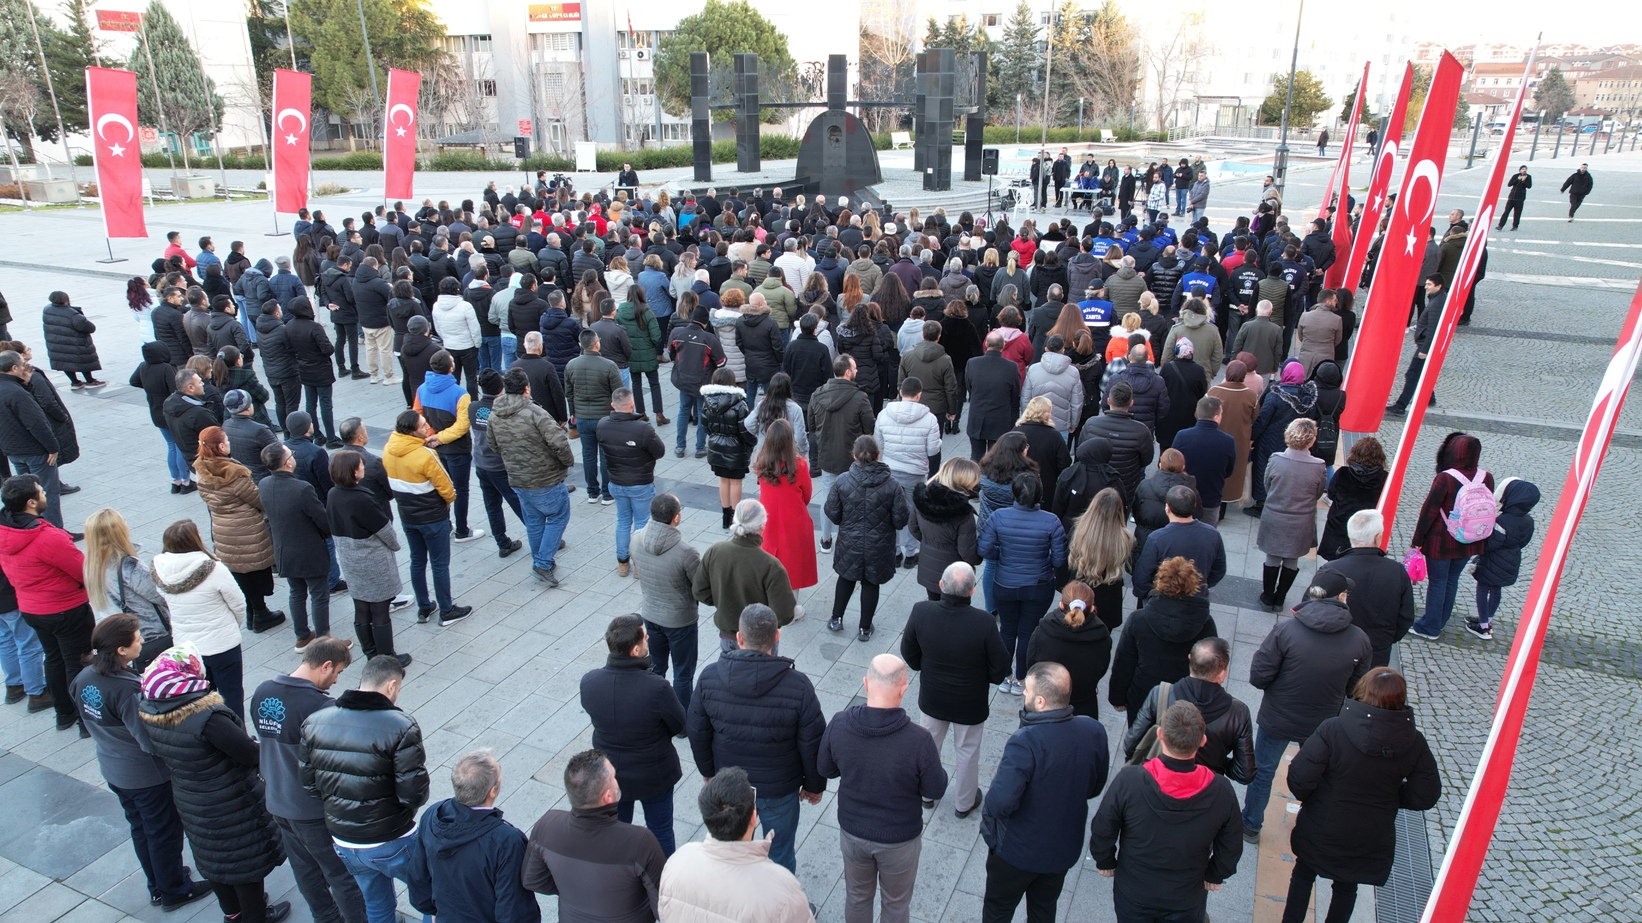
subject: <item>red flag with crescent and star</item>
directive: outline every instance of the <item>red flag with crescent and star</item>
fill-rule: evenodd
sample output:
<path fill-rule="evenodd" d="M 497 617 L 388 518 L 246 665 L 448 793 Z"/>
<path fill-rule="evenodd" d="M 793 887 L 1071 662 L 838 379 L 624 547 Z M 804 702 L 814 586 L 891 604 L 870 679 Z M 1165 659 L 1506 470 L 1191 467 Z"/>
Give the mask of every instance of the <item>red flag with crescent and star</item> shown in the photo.
<path fill-rule="evenodd" d="M 89 120 L 92 135 L 98 192 L 107 238 L 144 238 L 148 237 L 143 211 L 141 150 L 137 135 L 137 77 L 132 71 L 95 67 L 86 68 Z"/>
<path fill-rule="evenodd" d="M 421 75 L 392 68 L 389 72 L 387 98 L 384 122 L 384 161 L 385 199 L 407 199 L 412 197 L 416 162 L 418 101 Z"/>
<path fill-rule="evenodd" d="M 1339 420 L 1340 429 L 1355 432 L 1377 432 L 1399 365 L 1409 305 L 1414 294 L 1441 182 L 1463 70 L 1452 54 L 1444 52 L 1432 81 L 1418 127 L 1398 198 L 1387 230 L 1344 387 L 1351 399 Z"/>
<path fill-rule="evenodd" d="M 307 206 L 310 164 L 311 74 L 278 68 L 275 72 L 273 85 L 274 191 L 276 212 L 294 214 Z"/>
<path fill-rule="evenodd" d="M 1411 62 L 1405 65 L 1404 78 L 1377 153 L 1362 217 L 1359 222 L 1358 232 L 1353 239 L 1349 258 L 1341 284 L 1355 291 L 1359 286 L 1371 243 L 1377 231 L 1384 208 L 1386 195 L 1399 151 L 1403 129 L 1414 80 L 1414 69 Z"/>
<path fill-rule="evenodd" d="M 1402 485 L 1411 460 L 1413 446 L 1457 327 L 1459 317 L 1474 285 L 1499 205 L 1498 196 L 1506 175 L 1517 123 L 1520 117 L 1535 55 L 1531 54 L 1520 86 L 1515 108 L 1501 140 L 1489 178 L 1485 185 L 1445 300 L 1445 308 L 1433 338 L 1417 389 L 1404 422 L 1403 432 L 1383 490 L 1379 508 L 1387 523 L 1395 521 Z"/>
<path fill-rule="evenodd" d="M 1349 210 L 1350 170 L 1370 68 L 1370 62 L 1365 62 L 1362 76 L 1340 155 L 1338 184 L 1332 203 L 1325 203 L 1324 215 L 1328 204 L 1336 204 L 1336 211 L 1331 228 L 1331 235 L 1335 248 L 1335 260 L 1325 273 L 1324 286 L 1330 288 L 1340 288 L 1345 277 L 1349 260 L 1339 258 L 1349 252 L 1353 238 Z"/>

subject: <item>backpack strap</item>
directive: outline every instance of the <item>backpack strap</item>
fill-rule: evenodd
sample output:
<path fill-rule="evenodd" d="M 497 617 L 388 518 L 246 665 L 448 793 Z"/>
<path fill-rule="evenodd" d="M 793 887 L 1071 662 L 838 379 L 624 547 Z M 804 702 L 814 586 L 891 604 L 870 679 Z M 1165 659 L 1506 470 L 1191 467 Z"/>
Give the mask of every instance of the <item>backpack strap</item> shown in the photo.
<path fill-rule="evenodd" d="M 1455 468 L 1445 469 L 1444 473 L 1453 477 L 1459 482 L 1461 489 L 1471 486 L 1476 480 L 1469 479 L 1456 469 Z M 1484 473 L 1480 468 L 1476 479 L 1480 479 Z"/>

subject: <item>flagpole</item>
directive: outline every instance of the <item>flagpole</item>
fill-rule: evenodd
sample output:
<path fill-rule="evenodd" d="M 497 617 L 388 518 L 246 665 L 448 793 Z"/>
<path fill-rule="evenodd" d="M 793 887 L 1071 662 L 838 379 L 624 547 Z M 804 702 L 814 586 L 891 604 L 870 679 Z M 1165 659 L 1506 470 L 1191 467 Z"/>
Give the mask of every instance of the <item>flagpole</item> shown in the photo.
<path fill-rule="evenodd" d="M 151 52 L 146 12 L 139 16 L 139 27 L 141 35 L 141 43 L 150 72 L 151 84 L 155 99 L 155 109 L 162 134 L 168 138 L 171 134 L 168 127 L 157 79 L 157 74 Z M 166 151 L 174 179 L 177 175 L 174 154 L 168 142 Z M 178 144 L 182 143 L 179 137 Z"/>
<path fill-rule="evenodd" d="M 195 56 L 199 66 L 203 94 L 212 131 L 214 152 L 219 166 L 225 201 L 231 201 L 227 174 L 221 151 L 220 131 L 217 127 L 217 117 L 211 97 L 211 87 L 203 60 L 204 47 L 199 41 L 196 22 L 190 19 L 190 30 L 193 34 L 193 39 L 198 51 Z"/>
<path fill-rule="evenodd" d="M 59 141 L 63 144 L 65 155 L 75 188 L 77 207 L 84 207 L 79 198 L 79 187 L 74 159 L 69 150 L 67 133 L 63 121 L 58 100 L 38 29 L 38 25 L 31 3 L 28 16 L 40 61 L 41 68 L 52 104 L 59 133 Z"/>

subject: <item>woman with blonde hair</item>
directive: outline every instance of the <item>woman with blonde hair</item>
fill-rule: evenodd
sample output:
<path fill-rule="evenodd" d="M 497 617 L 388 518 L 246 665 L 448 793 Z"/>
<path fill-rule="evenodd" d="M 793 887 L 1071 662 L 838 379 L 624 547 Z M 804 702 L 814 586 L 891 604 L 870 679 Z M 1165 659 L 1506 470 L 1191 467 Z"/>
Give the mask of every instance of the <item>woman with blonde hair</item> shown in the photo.
<path fill-rule="evenodd" d="M 120 513 L 110 508 L 103 508 L 94 512 L 85 522 L 84 583 L 94 613 L 101 618 L 125 612 L 138 618 L 143 647 L 131 665 L 139 672 L 172 643 L 169 609 L 164 597 L 155 585 L 149 570 L 137 557 L 137 549 L 131 539 L 128 524 Z"/>
<path fill-rule="evenodd" d="M 882 224 L 878 212 L 874 210 L 867 210 L 862 219 L 863 238 L 867 242 L 876 242 L 882 234 Z"/>
<path fill-rule="evenodd" d="M 932 601 L 940 598 L 939 580 L 948 566 L 960 560 L 977 568 L 983 560 L 978 552 L 976 516 L 972 502 L 976 499 L 982 475 L 980 465 L 967 457 L 959 456 L 946 460 L 938 471 L 924 483 L 915 486 L 912 493 L 912 506 L 909 528 L 913 537 L 921 543 L 917 580 Z"/>
<path fill-rule="evenodd" d="M 1117 359 L 1126 357 L 1131 344 L 1129 338 L 1136 333 L 1147 337 L 1148 360 L 1152 360 L 1151 350 L 1148 332 L 1143 329 L 1141 315 L 1135 312 L 1128 312 L 1121 318 L 1119 327 L 1112 329 L 1105 356 L 1106 361 L 1110 363 Z"/>
<path fill-rule="evenodd" d="M 210 516 L 212 542 L 216 553 L 213 559 L 219 559 L 241 589 L 245 608 L 250 614 L 248 626 L 254 633 L 261 633 L 284 622 L 285 613 L 269 611 L 264 600 L 274 592 L 273 567 L 275 560 L 273 544 L 257 487 L 248 468 L 232 459 L 227 434 L 219 427 L 212 426 L 201 431 L 195 468 L 200 496 L 206 505 Z"/>
<path fill-rule="evenodd" d="M 657 194 L 655 201 L 655 214 L 670 227 L 676 225 L 677 216 L 671 207 L 671 201 L 670 196 L 666 189 L 660 189 Z"/>
<path fill-rule="evenodd" d="M 1053 404 L 1047 396 L 1040 395 L 1027 402 L 1013 430 L 1026 436 L 1029 456 L 1037 463 L 1046 509 L 1054 496 L 1061 473 L 1072 463 L 1065 438 L 1055 426 Z"/>
<path fill-rule="evenodd" d="M 1078 518 L 1069 542 L 1068 563 L 1071 575 L 1091 587 L 1094 612 L 1110 631 L 1115 631 L 1123 622 L 1124 577 L 1136 544 L 1135 538 L 1128 528 L 1121 495 L 1115 488 L 1107 487 L 1099 491 L 1084 514 Z"/>
<path fill-rule="evenodd" d="M 609 296 L 618 304 L 626 301 L 628 292 L 634 282 L 625 257 L 618 255 L 608 263 L 605 273 Z M 599 315 L 595 313 L 593 320 L 597 320 Z"/>
<path fill-rule="evenodd" d="M 1074 580 L 1063 586 L 1058 604 L 1053 604 L 1034 629 L 1027 645 L 1026 661 L 1029 667 L 1040 662 L 1060 663 L 1069 672 L 1071 683 L 1070 703 L 1074 715 L 1099 719 L 1099 682 L 1110 666 L 1112 646 L 1109 630 L 1103 621 L 1093 617 L 1094 597 L 1092 589 L 1082 581 Z"/>
<path fill-rule="evenodd" d="M 195 522 L 186 518 L 173 523 L 163 532 L 162 553 L 155 555 L 150 568 L 154 584 L 165 597 L 172 619 L 174 645 L 190 645 L 198 651 L 209 677 L 230 709 L 243 720 L 243 659 L 240 625 L 245 616 L 247 595 L 238 586 L 239 575 L 232 574 L 224 563 L 207 551 Z"/>
<path fill-rule="evenodd" d="M 1266 554 L 1263 572 L 1261 602 L 1275 611 L 1279 611 L 1298 574 L 1299 559 L 1309 555 L 1318 543 L 1316 507 L 1327 488 L 1326 465 L 1309 451 L 1317 435 L 1316 421 L 1301 416 L 1291 421 L 1284 431 L 1285 450 L 1270 457 L 1265 470 L 1266 499 L 1255 545 Z"/>

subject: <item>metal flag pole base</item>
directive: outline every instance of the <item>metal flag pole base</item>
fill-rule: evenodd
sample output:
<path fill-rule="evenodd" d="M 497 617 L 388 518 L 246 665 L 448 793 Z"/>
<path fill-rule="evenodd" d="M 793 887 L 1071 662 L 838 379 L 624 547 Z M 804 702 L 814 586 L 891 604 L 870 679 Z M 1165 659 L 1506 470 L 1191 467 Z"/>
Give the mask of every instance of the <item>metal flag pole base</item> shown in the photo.
<path fill-rule="evenodd" d="M 126 258 L 116 258 L 112 252 L 111 239 L 105 237 L 105 243 L 108 248 L 109 258 L 96 260 L 98 264 L 110 264 L 128 261 Z"/>

